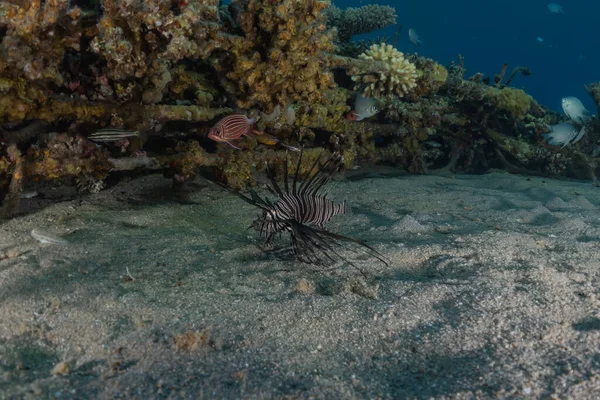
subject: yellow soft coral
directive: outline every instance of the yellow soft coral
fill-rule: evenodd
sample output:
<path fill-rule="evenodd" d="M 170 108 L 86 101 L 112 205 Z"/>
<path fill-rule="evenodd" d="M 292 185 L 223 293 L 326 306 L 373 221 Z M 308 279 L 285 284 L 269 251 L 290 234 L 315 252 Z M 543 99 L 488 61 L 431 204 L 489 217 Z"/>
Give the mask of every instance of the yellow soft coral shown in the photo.
<path fill-rule="evenodd" d="M 417 72 L 414 64 L 405 59 L 403 53 L 397 50 L 389 44 L 382 43 L 372 45 L 367 51 L 359 56 L 361 59 L 379 61 L 383 63 L 383 70 L 376 72 L 372 72 L 353 76 L 352 79 L 355 83 L 355 90 L 361 90 L 364 97 L 380 97 L 396 95 L 402 97 L 416 86 Z"/>

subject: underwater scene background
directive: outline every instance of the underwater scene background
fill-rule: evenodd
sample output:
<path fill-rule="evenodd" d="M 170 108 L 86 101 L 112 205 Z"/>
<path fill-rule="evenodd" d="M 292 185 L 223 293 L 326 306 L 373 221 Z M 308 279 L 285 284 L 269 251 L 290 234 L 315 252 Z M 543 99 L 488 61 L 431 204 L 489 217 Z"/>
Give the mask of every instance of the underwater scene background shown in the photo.
<path fill-rule="evenodd" d="M 399 8 L 399 2 L 378 2 L 378 4 L 398 6 L 398 22 L 404 26 L 404 32 L 399 42 L 401 51 L 412 52 L 414 48 L 408 37 L 408 28 L 416 29 L 426 44 L 417 50 L 421 55 L 435 59 L 444 64 L 450 63 L 460 53 L 465 57 L 468 73 L 482 72 L 488 75 L 496 74 L 503 63 L 509 63 L 511 68 L 515 66 L 528 66 L 532 71 L 532 75 L 517 81 L 515 85 L 523 88 L 541 103 L 554 110 L 560 110 L 560 98 L 568 96 L 579 97 L 590 110 L 594 105 L 587 96 L 583 85 L 597 80 L 600 57 L 597 50 L 600 27 L 596 21 L 600 11 L 600 4 L 594 1 L 584 0 L 561 2 L 564 7 L 564 14 L 554 14 L 547 9 L 548 1 L 491 0 L 484 2 L 476 2 L 468 0 L 451 1 L 404 1 Z M 339 0 L 334 3 L 340 7 L 356 7 L 377 2 L 347 0 Z M 395 27 L 388 27 L 364 37 L 383 35 L 393 37 Z"/>
<path fill-rule="evenodd" d="M 477 2 L 397 1 L 386 4 L 306 0 L 0 0 L 0 399 L 387 399 L 600 398 L 600 190 L 600 81 L 597 49 L 599 5 L 578 2 Z"/>

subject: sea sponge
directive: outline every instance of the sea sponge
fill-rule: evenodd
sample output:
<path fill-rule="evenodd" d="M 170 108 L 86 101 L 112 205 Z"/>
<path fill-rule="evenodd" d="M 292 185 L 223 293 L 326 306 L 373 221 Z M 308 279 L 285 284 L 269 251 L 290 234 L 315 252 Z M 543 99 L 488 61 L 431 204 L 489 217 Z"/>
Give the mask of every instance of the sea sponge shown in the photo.
<path fill-rule="evenodd" d="M 354 89 L 362 91 L 363 96 L 379 98 L 386 96 L 391 98 L 395 93 L 398 97 L 402 97 L 416 86 L 417 72 L 414 64 L 405 59 L 403 53 L 399 51 L 389 44 L 382 43 L 372 45 L 366 52 L 361 54 L 359 58 L 367 60 L 380 61 L 383 63 L 383 69 L 377 72 L 372 72 L 352 76 L 352 80 L 356 83 Z"/>

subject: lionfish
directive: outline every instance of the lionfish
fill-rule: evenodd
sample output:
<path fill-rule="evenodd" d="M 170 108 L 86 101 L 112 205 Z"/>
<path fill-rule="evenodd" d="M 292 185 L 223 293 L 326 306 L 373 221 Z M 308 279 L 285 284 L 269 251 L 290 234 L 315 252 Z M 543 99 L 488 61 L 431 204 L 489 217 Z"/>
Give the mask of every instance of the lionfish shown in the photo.
<path fill-rule="evenodd" d="M 289 177 L 287 153 L 283 168 L 283 188 L 278 184 L 273 170 L 267 162 L 267 176 L 270 182 L 267 188 L 271 194 L 278 196 L 277 200 L 273 202 L 266 197 L 262 198 L 254 190 L 250 190 L 250 197 L 235 191 L 238 196 L 248 203 L 260 208 L 262 212 L 251 226 L 265 239 L 265 245 L 271 244 L 276 235 L 286 233 L 290 236 L 291 253 L 300 261 L 319 266 L 329 265 L 338 261 L 345 261 L 363 273 L 360 268 L 340 254 L 340 248 L 356 251 L 351 245 L 356 245 L 388 266 L 388 263 L 384 256 L 362 241 L 325 230 L 324 226 L 333 216 L 346 213 L 346 202 L 338 203 L 328 198 L 321 189 L 329 182 L 333 174 L 341 168 L 343 161 L 341 154 L 335 153 L 322 165 L 318 157 L 302 180 L 299 172 L 304 152 L 301 150 L 291 183 Z"/>

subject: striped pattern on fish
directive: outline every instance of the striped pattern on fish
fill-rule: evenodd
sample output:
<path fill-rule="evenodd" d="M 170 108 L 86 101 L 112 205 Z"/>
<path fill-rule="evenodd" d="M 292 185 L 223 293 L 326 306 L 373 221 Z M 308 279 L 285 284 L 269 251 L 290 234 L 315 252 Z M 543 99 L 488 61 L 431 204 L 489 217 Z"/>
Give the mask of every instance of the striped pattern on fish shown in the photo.
<path fill-rule="evenodd" d="M 252 137 L 252 133 L 259 134 L 263 134 L 253 129 L 253 125 L 257 121 L 256 117 L 249 118 L 243 114 L 237 113 L 225 117 L 216 123 L 209 131 L 208 138 L 218 142 L 224 142 L 239 150 L 239 148 L 231 143 L 232 140 L 238 140 L 243 136 Z"/>
<path fill-rule="evenodd" d="M 118 141 L 122 139 L 139 136 L 139 131 L 125 130 L 121 129 L 109 128 L 105 128 L 97 131 L 88 137 L 88 140 L 99 142 L 111 142 Z"/>
<path fill-rule="evenodd" d="M 347 247 L 352 244 L 359 246 L 369 254 L 387 265 L 385 258 L 375 250 L 362 241 L 327 231 L 323 227 L 332 217 L 346 212 L 346 202 L 336 203 L 321 193 L 321 188 L 330 181 L 332 174 L 340 169 L 343 161 L 342 155 L 336 154 L 332 155 L 325 163 L 321 164 L 318 157 L 301 183 L 299 183 L 299 171 L 302 160 L 303 152 L 301 152 L 291 183 L 288 178 L 288 165 L 287 156 L 283 168 L 283 188 L 278 184 L 273 171 L 267 163 L 267 172 L 271 185 L 266 187 L 279 198 L 273 203 L 267 198 L 262 198 L 252 189 L 249 196 L 234 192 L 240 197 L 247 202 L 262 209 L 262 213 L 253 223 L 254 229 L 259 232 L 260 236 L 265 238 L 267 244 L 272 241 L 276 234 L 289 233 L 292 253 L 300 261 L 316 265 L 325 265 L 339 260 L 343 260 L 356 267 L 353 263 L 343 257 L 338 251 L 339 247 Z"/>
<path fill-rule="evenodd" d="M 336 203 L 332 200 L 328 199 L 324 196 L 312 195 L 308 193 L 291 194 L 285 193 L 283 197 L 276 201 L 271 210 L 265 211 L 262 216 L 254 225 L 256 230 L 269 241 L 273 234 L 285 231 L 290 231 L 291 227 L 284 221 L 295 220 L 302 224 L 315 225 L 322 228 L 326 222 L 336 215 L 345 214 L 346 210 L 346 202 Z"/>

